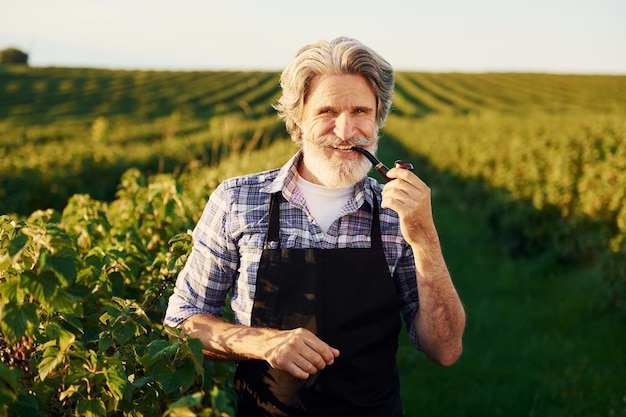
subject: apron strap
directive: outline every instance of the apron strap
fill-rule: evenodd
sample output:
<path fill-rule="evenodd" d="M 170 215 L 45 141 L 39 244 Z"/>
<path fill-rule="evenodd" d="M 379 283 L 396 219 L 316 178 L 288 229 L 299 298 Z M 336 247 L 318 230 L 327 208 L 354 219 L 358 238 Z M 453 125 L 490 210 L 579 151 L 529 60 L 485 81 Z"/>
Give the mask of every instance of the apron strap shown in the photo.
<path fill-rule="evenodd" d="M 284 198 L 281 192 L 277 192 L 270 195 L 268 228 L 267 239 L 263 249 L 280 249 L 280 203 Z M 380 225 L 378 200 L 373 189 L 372 191 L 373 201 L 371 231 L 371 249 L 382 249 L 382 235 Z"/>
<path fill-rule="evenodd" d="M 279 207 L 282 193 L 278 192 L 272 194 L 270 198 L 269 217 L 267 240 L 265 244 L 265 249 L 280 248 L 280 212 Z M 276 242 L 273 245 L 272 242 Z"/>
<path fill-rule="evenodd" d="M 383 251 L 382 239 L 382 235 L 380 225 L 380 219 L 379 214 L 378 201 L 375 193 L 373 191 L 373 207 L 372 209 L 373 213 L 372 217 L 371 234 L 371 245 L 372 249 Z"/>

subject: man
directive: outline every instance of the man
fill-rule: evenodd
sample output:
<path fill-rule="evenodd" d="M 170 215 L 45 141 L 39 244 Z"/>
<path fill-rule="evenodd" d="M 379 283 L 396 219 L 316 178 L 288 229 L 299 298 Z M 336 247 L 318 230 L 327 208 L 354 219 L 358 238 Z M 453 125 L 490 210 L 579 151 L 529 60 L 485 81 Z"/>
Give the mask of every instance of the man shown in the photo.
<path fill-rule="evenodd" d="M 282 96 L 276 107 L 294 141 L 302 148 L 281 169 L 225 180 L 212 195 L 194 232 L 194 249 L 179 276 L 167 310 L 165 324 L 182 328 L 182 333 L 202 340 L 209 359 L 238 361 L 235 384 L 239 397 L 238 416 L 402 416 L 395 356 L 402 313 L 411 339 L 435 364 L 451 365 L 461 356 L 465 314 L 444 261 L 432 215 L 429 189 L 412 171 L 393 167 L 387 174 L 392 180 L 383 186 L 367 175 L 372 163 L 350 147 L 357 146 L 376 152 L 379 131 L 389 112 L 394 81 L 392 67 L 380 55 L 354 39 L 340 38 L 304 46 L 281 75 Z M 228 323 L 220 318 L 228 292 L 236 323 Z"/>

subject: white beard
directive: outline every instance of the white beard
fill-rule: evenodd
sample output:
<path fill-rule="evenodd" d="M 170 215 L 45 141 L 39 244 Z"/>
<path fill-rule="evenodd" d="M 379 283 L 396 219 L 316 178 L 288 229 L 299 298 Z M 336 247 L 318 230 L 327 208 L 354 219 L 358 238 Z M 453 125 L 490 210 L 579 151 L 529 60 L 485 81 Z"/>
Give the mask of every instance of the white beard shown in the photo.
<path fill-rule="evenodd" d="M 355 184 L 364 178 L 372 168 L 372 164 L 362 155 L 353 160 L 333 158 L 328 149 L 328 144 L 339 144 L 341 141 L 331 136 L 327 136 L 318 139 L 315 143 L 311 140 L 303 140 L 302 147 L 304 158 L 304 162 L 307 168 L 316 178 L 319 183 L 324 186 L 330 188 L 341 188 L 350 186 Z M 350 145 L 359 146 L 367 145 L 368 150 L 375 155 L 377 148 L 377 140 L 360 140 Z"/>

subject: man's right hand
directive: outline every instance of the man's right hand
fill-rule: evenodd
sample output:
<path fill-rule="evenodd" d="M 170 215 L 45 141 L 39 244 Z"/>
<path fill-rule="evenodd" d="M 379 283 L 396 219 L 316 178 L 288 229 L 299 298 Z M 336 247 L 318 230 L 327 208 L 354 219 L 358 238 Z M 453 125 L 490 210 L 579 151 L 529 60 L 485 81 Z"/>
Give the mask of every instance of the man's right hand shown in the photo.
<path fill-rule="evenodd" d="M 307 329 L 301 328 L 290 330 L 282 330 L 243 326 L 225 322 L 219 318 L 205 314 L 199 314 L 190 317 L 180 324 L 182 331 L 181 336 L 185 335 L 200 339 L 205 347 L 204 354 L 210 360 L 240 361 L 251 359 L 261 359 L 266 361 L 275 369 L 283 370 L 300 379 L 305 379 L 332 364 L 339 355 L 339 350 L 328 345 Z"/>
<path fill-rule="evenodd" d="M 266 341 L 268 348 L 262 357 L 274 368 L 286 371 L 295 377 L 301 379 L 305 379 L 323 369 L 327 366 L 333 364 L 335 359 L 339 356 L 339 350 L 330 346 L 321 340 L 309 330 L 302 328 L 298 328 L 293 330 L 276 330 L 266 329 L 272 333 Z"/>

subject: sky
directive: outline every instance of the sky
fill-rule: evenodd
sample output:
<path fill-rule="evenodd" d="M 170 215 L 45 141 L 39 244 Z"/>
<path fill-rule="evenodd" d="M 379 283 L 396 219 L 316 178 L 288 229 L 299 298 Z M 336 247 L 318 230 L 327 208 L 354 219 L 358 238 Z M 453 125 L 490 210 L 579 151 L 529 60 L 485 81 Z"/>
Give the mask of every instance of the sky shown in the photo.
<path fill-rule="evenodd" d="M 529 72 L 626 74 L 626 0 L 369 0 L 316 0 L 307 2 L 296 0 L 55 0 L 0 0 L 0 49 L 15 47 L 28 53 L 30 66 L 45 66 L 159 70 L 280 70 L 286 66 L 300 47 L 314 41 L 342 36 L 357 38 L 380 53 L 398 70 L 445 72 Z"/>

